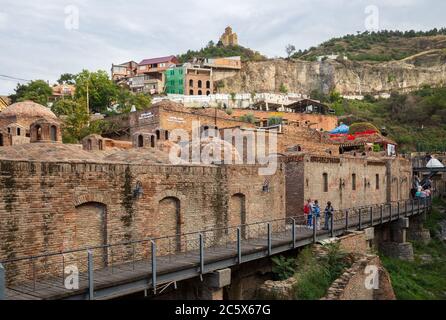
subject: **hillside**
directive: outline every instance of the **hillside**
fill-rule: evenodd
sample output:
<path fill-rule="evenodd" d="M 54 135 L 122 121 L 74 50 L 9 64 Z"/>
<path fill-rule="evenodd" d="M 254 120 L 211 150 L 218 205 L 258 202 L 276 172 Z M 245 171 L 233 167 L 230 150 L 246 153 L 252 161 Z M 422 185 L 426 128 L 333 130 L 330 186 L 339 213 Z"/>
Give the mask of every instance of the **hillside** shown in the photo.
<path fill-rule="evenodd" d="M 185 53 L 177 56 L 181 63 L 187 62 L 196 57 L 203 58 L 219 57 L 223 57 L 240 56 L 242 61 L 255 61 L 266 60 L 266 57 L 257 52 L 239 45 L 237 46 L 224 46 L 219 43 L 215 45 L 213 41 L 210 41 L 207 46 L 198 50 L 189 50 Z"/>
<path fill-rule="evenodd" d="M 420 53 L 434 49 L 442 49 L 446 48 L 446 27 L 425 32 L 406 31 L 408 32 L 393 31 L 367 32 L 355 35 L 349 35 L 339 38 L 334 38 L 327 41 L 316 47 L 304 51 L 300 51 L 291 56 L 295 59 L 300 59 L 308 61 L 316 61 L 316 56 L 321 56 L 335 54 L 348 57 L 349 60 L 357 61 L 378 62 L 392 61 L 401 60 Z"/>
<path fill-rule="evenodd" d="M 408 94 L 403 94 L 393 93 L 389 99 L 376 99 L 367 95 L 364 101 L 342 99 L 336 95 L 327 96 L 319 93 L 314 95 L 328 103 L 335 110 L 337 114 L 344 123 L 349 124 L 356 122 L 370 122 L 380 129 L 384 128 L 391 138 L 399 144 L 399 148 L 401 152 L 417 151 L 427 152 L 436 151 L 446 151 L 446 87 L 440 88 L 431 88 L 427 86 L 422 89 Z"/>

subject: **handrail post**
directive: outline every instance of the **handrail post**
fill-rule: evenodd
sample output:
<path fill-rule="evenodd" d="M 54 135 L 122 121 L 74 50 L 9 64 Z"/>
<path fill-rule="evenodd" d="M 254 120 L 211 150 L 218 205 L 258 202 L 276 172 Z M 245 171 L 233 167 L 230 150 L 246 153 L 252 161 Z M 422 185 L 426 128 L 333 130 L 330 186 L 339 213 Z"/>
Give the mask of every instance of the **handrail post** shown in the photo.
<path fill-rule="evenodd" d="M 271 230 L 271 223 L 268 223 L 267 226 L 268 238 L 267 242 L 268 240 L 268 255 L 271 255 L 272 253 L 272 247 Z"/>
<path fill-rule="evenodd" d="M 408 208 L 407 201 L 408 201 L 406 198 L 405 203 L 405 217 L 409 216 L 408 215 Z"/>
<path fill-rule="evenodd" d="M 411 205 L 412 209 L 411 210 L 411 215 L 410 213 L 411 217 L 414 213 L 414 200 L 412 197 L 411 201 Z"/>
<path fill-rule="evenodd" d="M 399 220 L 400 217 L 400 203 L 398 200 L 397 205 L 397 216 Z"/>
<path fill-rule="evenodd" d="M 370 227 L 373 227 L 373 206 L 371 206 L 370 209 Z"/>
<path fill-rule="evenodd" d="M 151 240 L 151 257 L 152 275 L 152 285 L 154 294 L 156 294 L 157 273 L 157 267 L 156 254 L 157 250 L 155 241 Z"/>
<path fill-rule="evenodd" d="M 349 223 L 349 213 L 348 209 L 344 212 L 346 213 L 345 216 L 346 223 L 345 228 L 346 231 L 348 231 Z"/>
<path fill-rule="evenodd" d="M 316 218 L 315 214 L 313 214 L 312 218 L 313 222 L 312 220 L 313 224 L 313 243 L 316 243 L 317 238 L 317 234 L 316 229 L 317 229 L 316 222 Z"/>
<path fill-rule="evenodd" d="M 334 218 L 335 214 L 334 209 L 331 215 L 330 226 L 331 229 L 330 234 L 331 238 L 335 237 L 334 236 Z"/>
<path fill-rule="evenodd" d="M 237 260 L 238 264 L 241 264 L 242 260 L 241 243 L 241 230 L 239 226 L 237 229 Z"/>
<path fill-rule="evenodd" d="M 389 206 L 389 222 L 393 221 L 392 220 L 392 203 L 390 203 Z"/>
<path fill-rule="evenodd" d="M 203 235 L 201 232 L 199 235 L 200 257 L 200 273 L 203 274 L 204 274 L 204 244 Z"/>
<path fill-rule="evenodd" d="M 383 210 L 383 206 L 381 203 L 380 208 L 380 223 L 382 224 L 384 223 Z"/>
<path fill-rule="evenodd" d="M 293 249 L 296 248 L 296 222 L 294 218 L 290 219 L 292 220 L 292 247 Z"/>
<path fill-rule="evenodd" d="M 6 281 L 5 270 L 2 264 L 0 262 L 0 300 L 6 300 Z"/>
<path fill-rule="evenodd" d="M 359 230 L 363 229 L 362 228 L 362 217 L 361 219 L 362 210 L 363 209 L 359 208 Z"/>
<path fill-rule="evenodd" d="M 89 300 L 93 300 L 94 298 L 94 272 L 93 257 L 93 253 L 91 250 L 87 250 L 88 262 L 88 276 L 89 296 Z"/>

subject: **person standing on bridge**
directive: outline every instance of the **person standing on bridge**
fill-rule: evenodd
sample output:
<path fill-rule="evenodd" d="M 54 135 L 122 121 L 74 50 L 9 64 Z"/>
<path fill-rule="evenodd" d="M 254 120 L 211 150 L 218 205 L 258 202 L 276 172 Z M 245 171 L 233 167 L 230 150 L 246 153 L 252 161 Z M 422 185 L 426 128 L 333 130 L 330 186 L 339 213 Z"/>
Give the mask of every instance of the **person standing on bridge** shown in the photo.
<path fill-rule="evenodd" d="M 305 219 L 306 219 L 306 223 L 309 228 L 311 228 L 312 224 L 312 220 L 311 209 L 312 206 L 311 199 L 308 199 L 306 204 L 304 206 L 304 210 L 303 208 Z"/>
<path fill-rule="evenodd" d="M 318 230 L 320 230 L 320 208 L 318 202 L 318 200 L 315 200 L 312 206 L 312 210 L 311 211 L 315 221 L 317 231 Z"/>
<path fill-rule="evenodd" d="M 329 230 L 331 227 L 331 221 L 333 218 L 334 209 L 330 201 L 329 202 L 328 200 L 327 205 L 324 211 L 325 217 L 324 230 Z"/>

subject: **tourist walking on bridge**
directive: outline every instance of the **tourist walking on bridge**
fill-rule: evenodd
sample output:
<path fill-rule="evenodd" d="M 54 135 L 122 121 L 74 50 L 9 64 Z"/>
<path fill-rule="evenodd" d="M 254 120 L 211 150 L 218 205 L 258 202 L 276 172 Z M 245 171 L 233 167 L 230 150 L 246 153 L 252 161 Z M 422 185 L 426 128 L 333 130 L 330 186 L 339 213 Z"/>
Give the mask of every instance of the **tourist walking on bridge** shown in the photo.
<path fill-rule="evenodd" d="M 334 208 L 333 207 L 330 201 L 328 201 L 325 210 L 324 209 L 325 217 L 324 230 L 329 230 L 331 227 L 331 219 L 333 219 Z"/>
<path fill-rule="evenodd" d="M 312 206 L 312 210 L 311 210 L 313 218 L 314 216 L 315 218 L 316 229 L 319 230 L 320 230 L 320 208 L 318 202 L 318 200 L 315 200 Z"/>
<path fill-rule="evenodd" d="M 306 204 L 304 206 L 304 214 L 306 221 L 308 227 L 311 228 L 312 224 L 312 219 L 311 208 L 312 206 L 311 199 L 308 199 Z"/>

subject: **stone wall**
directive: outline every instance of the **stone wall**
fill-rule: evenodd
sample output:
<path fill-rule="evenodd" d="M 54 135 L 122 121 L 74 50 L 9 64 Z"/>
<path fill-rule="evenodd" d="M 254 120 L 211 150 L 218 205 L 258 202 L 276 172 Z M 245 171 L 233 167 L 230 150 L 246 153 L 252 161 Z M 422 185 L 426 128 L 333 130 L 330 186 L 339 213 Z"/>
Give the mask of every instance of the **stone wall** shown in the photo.
<path fill-rule="evenodd" d="M 281 167 L 275 175 L 268 177 L 269 192 L 262 192 L 266 177 L 258 175 L 258 166 L 183 166 L 104 164 L 69 162 L 46 163 L 1 160 L 0 167 L 0 260 L 39 254 L 43 252 L 53 252 L 152 237 L 169 236 L 229 225 L 228 217 L 234 215 L 239 217 L 243 213 L 247 223 L 284 218 L 285 182 Z M 173 237 L 172 242 L 159 243 L 161 254 L 184 249 L 186 239 Z M 236 212 L 229 212 L 231 197 L 234 193 L 244 198 L 243 208 Z M 205 245 L 211 245 L 216 241 L 225 241 L 224 234 L 210 231 Z M 147 247 L 137 247 L 147 254 Z M 115 259 L 120 255 L 115 252 Z"/>
<path fill-rule="evenodd" d="M 330 200 L 335 210 L 384 203 L 391 201 L 408 199 L 410 184 L 406 183 L 411 180 L 410 163 L 407 159 L 397 158 L 379 159 L 347 156 L 337 157 L 310 155 L 305 155 L 302 159 L 303 165 L 298 165 L 296 161 L 287 162 L 287 171 L 290 175 L 287 179 L 287 202 L 293 203 L 302 200 L 301 196 L 298 200 L 294 195 L 300 193 L 301 185 L 303 185 L 303 199 L 317 199 L 322 207 Z M 303 174 L 297 172 L 303 169 Z M 303 201 L 299 207 L 303 207 Z"/>
<path fill-rule="evenodd" d="M 391 283 L 389 274 L 383 267 L 379 257 L 375 255 L 365 255 L 357 261 L 336 280 L 328 290 L 326 295 L 322 300 L 396 300 L 395 295 Z M 378 276 L 372 280 L 371 272 L 370 270 L 374 270 L 378 271 Z M 372 281 L 378 281 L 376 289 L 372 287 Z M 371 269 L 367 270 L 367 266 Z"/>

